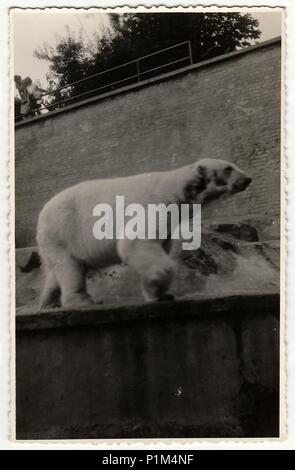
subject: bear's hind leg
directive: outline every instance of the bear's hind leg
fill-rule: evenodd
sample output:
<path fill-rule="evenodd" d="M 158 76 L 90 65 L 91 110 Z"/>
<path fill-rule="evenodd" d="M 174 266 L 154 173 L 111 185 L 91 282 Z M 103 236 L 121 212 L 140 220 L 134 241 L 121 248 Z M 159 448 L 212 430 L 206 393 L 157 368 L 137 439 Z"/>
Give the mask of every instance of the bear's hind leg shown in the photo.
<path fill-rule="evenodd" d="M 67 308 L 80 308 L 92 306 L 94 303 L 91 299 L 86 290 L 86 275 L 85 268 L 78 262 L 68 254 L 66 250 L 59 249 L 56 253 L 56 257 L 53 269 L 56 277 L 61 289 L 61 306 Z"/>
<path fill-rule="evenodd" d="M 60 305 L 60 295 L 61 291 L 54 274 L 51 270 L 45 268 L 45 279 L 39 307 L 41 309 L 53 308 Z"/>

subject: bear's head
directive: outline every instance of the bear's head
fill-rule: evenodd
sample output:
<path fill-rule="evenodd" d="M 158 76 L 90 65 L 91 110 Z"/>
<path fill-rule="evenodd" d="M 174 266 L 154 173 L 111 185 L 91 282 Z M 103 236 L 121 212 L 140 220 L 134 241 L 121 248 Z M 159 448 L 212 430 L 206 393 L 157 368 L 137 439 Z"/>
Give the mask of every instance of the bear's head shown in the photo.
<path fill-rule="evenodd" d="M 226 194 L 231 195 L 245 190 L 251 182 L 251 178 L 249 177 L 233 163 L 224 160 L 216 159 L 201 159 L 192 166 L 192 172 L 184 189 L 184 200 L 189 203 L 205 203 L 205 202 L 219 197 Z"/>

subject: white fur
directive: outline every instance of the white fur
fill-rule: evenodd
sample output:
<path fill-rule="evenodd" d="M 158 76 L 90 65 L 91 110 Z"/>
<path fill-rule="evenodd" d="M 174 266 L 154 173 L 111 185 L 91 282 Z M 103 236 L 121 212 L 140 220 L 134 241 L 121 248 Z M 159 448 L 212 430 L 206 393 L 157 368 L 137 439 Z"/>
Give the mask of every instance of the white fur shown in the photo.
<path fill-rule="evenodd" d="M 245 174 L 234 165 L 223 160 L 207 159 L 172 171 L 150 173 L 120 178 L 86 181 L 67 189 L 56 195 L 44 206 L 39 216 L 37 231 L 37 240 L 45 271 L 45 282 L 41 302 L 41 308 L 54 306 L 61 290 L 61 305 L 68 308 L 78 308 L 91 305 L 92 301 L 86 291 L 86 272 L 88 268 L 101 268 L 122 262 L 126 263 L 138 273 L 146 300 L 153 300 L 167 298 L 175 269 L 175 263 L 169 256 L 169 243 L 165 240 L 96 240 L 93 234 L 94 219 L 93 210 L 98 203 L 106 203 L 114 207 L 116 195 L 124 195 L 126 207 L 130 203 L 147 204 L 192 202 L 205 204 L 207 200 L 218 197 L 223 194 L 234 192 L 234 184 L 245 179 Z M 220 185 L 220 178 L 224 180 L 225 184 Z"/>

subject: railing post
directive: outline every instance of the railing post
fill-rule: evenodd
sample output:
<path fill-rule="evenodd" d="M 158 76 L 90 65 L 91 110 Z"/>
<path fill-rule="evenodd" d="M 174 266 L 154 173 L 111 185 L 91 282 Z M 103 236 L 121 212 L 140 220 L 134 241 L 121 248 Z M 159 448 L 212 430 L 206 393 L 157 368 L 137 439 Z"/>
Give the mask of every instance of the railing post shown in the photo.
<path fill-rule="evenodd" d="M 137 59 L 136 62 L 137 74 L 138 82 L 140 82 L 140 76 L 139 63 L 139 59 Z"/>
<path fill-rule="evenodd" d="M 189 54 L 190 60 L 190 65 L 193 65 L 193 61 L 192 52 L 191 43 L 189 40 L 188 43 Z"/>

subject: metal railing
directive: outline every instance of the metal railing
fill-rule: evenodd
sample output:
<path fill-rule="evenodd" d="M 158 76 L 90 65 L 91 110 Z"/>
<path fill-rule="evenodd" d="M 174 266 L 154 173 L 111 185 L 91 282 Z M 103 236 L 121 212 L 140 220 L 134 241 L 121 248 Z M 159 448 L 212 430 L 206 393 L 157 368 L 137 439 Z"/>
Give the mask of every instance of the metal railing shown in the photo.
<path fill-rule="evenodd" d="M 118 89 L 127 84 L 139 82 L 158 75 L 164 71 L 171 71 L 184 66 L 193 64 L 192 50 L 190 41 L 186 41 L 181 43 L 168 47 L 159 51 L 142 56 L 136 59 L 108 69 L 65 85 L 55 90 L 42 94 L 40 98 L 41 102 L 41 106 L 38 110 L 39 114 L 42 111 L 48 112 L 78 101 L 82 98 L 91 95 L 95 96 L 110 90 Z M 66 96 L 61 100 L 50 102 L 44 100 L 44 98 L 54 96 L 61 92 L 85 83 L 91 80 L 95 86 L 86 91 L 70 96 Z M 167 55 L 174 55 L 173 60 L 157 65 L 158 60 L 162 54 Z M 112 75 L 117 74 L 121 75 L 124 74 L 124 69 L 131 70 L 126 76 L 117 80 L 111 80 Z M 14 117 L 16 120 L 27 116 L 20 114 Z M 102 80 L 105 79 L 105 83 L 98 83 Z M 184 55 L 181 54 L 183 49 Z"/>

